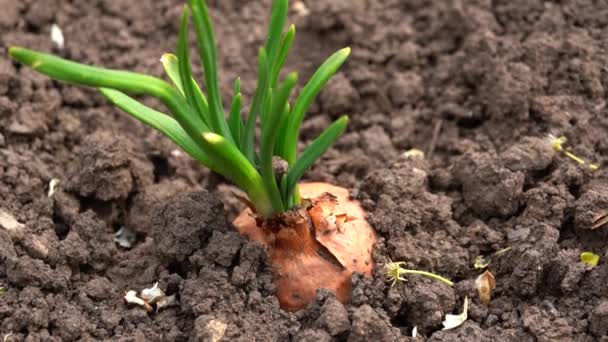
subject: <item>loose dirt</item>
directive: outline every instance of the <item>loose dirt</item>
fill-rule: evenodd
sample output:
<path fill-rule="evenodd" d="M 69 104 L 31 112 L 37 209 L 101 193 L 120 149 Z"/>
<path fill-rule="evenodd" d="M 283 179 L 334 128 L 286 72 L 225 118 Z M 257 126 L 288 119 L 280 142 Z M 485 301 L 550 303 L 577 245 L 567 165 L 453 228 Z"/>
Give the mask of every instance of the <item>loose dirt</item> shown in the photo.
<path fill-rule="evenodd" d="M 345 113 L 352 117 L 348 133 L 306 174 L 306 180 L 327 181 L 346 187 L 363 203 L 380 238 L 374 256 L 378 266 L 372 279 L 354 275 L 352 299 L 345 306 L 323 289 L 309 307 L 296 313 L 282 312 L 274 295 L 272 272 L 264 251 L 235 232 L 229 223 L 241 209 L 231 194 L 234 189 L 175 149 L 167 139 L 111 107 L 94 91 L 54 82 L 8 60 L 5 49 L 13 44 L 54 52 L 83 62 L 162 75 L 160 56 L 175 49 L 182 0 L 134 1 L 0 0 L 0 288 L 0 338 L 6 341 L 61 341 L 84 340 L 156 341 L 244 341 L 589 341 L 604 340 L 608 333 L 608 267 L 606 249 L 608 227 L 592 228 L 595 219 L 608 211 L 606 88 L 608 84 L 608 3 L 588 0 L 546 1 L 307 0 L 291 7 L 290 18 L 298 32 L 287 70 L 299 70 L 305 80 L 332 51 L 351 45 L 353 55 L 309 111 L 302 133 L 305 142 L 315 137 L 331 120 Z M 230 95 L 235 76 L 241 75 L 246 99 L 250 99 L 255 85 L 257 47 L 263 43 L 271 1 L 209 0 L 219 42 L 223 94 Z M 150 287 L 156 282 L 169 295 L 176 295 L 178 305 L 149 313 L 122 301 L 126 291 Z M 382 264 L 389 260 L 406 262 L 408 267 L 435 272 L 455 281 L 455 287 L 414 275 L 391 287 L 382 274 Z M 477 256 L 486 256 L 506 247 L 513 249 L 493 259 L 489 266 L 497 285 L 489 307 L 479 301 L 474 281 L 481 272 L 472 267 Z M 543 138 L 550 132 L 568 137 L 567 148 L 601 166 L 594 173 L 555 153 Z M 461 327 L 443 332 L 441 322 L 447 313 L 459 313 L 465 296 L 470 297 L 469 318 Z M 121 248 L 114 240 L 114 233 L 124 226 L 136 233 L 133 248 Z M 65 51 L 57 51 L 50 39 L 50 24 L 57 23 L 65 35 Z M 602 257 L 596 268 L 578 262 L 580 251 L 593 251 Z M 424 159 L 401 155 L 412 147 L 427 152 Z M 48 197 L 50 180 L 59 179 L 58 191 Z M 416 326 L 419 338 L 410 337 Z"/>

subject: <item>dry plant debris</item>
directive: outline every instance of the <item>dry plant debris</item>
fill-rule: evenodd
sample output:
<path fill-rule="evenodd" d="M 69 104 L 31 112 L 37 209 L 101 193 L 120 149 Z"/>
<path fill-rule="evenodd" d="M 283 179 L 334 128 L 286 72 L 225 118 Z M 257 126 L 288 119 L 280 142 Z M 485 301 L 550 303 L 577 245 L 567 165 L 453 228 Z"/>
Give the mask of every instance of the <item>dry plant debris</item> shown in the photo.
<path fill-rule="evenodd" d="M 131 230 L 125 227 L 121 227 L 114 235 L 115 235 L 114 240 L 120 247 L 127 248 L 131 248 L 134 243 L 136 239 L 136 233 Z"/>
<path fill-rule="evenodd" d="M 573 153 L 562 146 L 567 142 L 567 138 L 563 136 L 558 137 L 552 134 L 549 134 L 546 139 L 550 145 L 556 152 L 561 153 L 568 158 L 579 164 L 579 165 L 588 167 L 588 170 L 595 171 L 599 168 L 597 164 L 590 163 L 577 156 Z"/>
<path fill-rule="evenodd" d="M 485 257 L 480 255 L 475 258 L 474 267 L 476 269 L 483 269 L 489 266 L 493 258 L 501 255 L 511 250 L 513 248 L 511 247 L 507 247 L 502 249 L 501 249 L 490 255 Z"/>
<path fill-rule="evenodd" d="M 479 294 L 480 300 L 484 305 L 489 305 L 491 298 L 492 291 L 496 288 L 496 283 L 495 278 L 492 273 L 488 270 L 487 270 L 477 278 L 475 283 Z"/>
<path fill-rule="evenodd" d="M 405 262 L 394 262 L 390 261 L 384 266 L 385 270 L 385 274 L 388 280 L 392 282 L 392 286 L 398 281 L 406 281 L 406 277 L 402 277 L 407 274 L 415 274 L 420 275 L 434 279 L 445 283 L 450 286 L 454 286 L 454 283 L 448 279 L 438 275 L 430 272 L 408 269 L 403 268 L 402 265 L 405 265 Z"/>
<path fill-rule="evenodd" d="M 461 325 L 467 320 L 468 314 L 468 297 L 465 297 L 464 303 L 463 306 L 463 312 L 460 314 L 456 315 L 450 314 L 446 314 L 445 319 L 442 323 L 445 327 L 441 330 L 447 330 L 455 328 Z"/>
<path fill-rule="evenodd" d="M 593 221 L 593 226 L 592 224 L 591 229 L 596 229 L 601 227 L 607 224 L 608 222 L 608 212 L 604 212 L 597 215 L 596 216 Z"/>
<path fill-rule="evenodd" d="M 144 308 L 149 312 L 153 311 L 154 309 L 153 305 L 155 305 L 157 311 L 167 307 L 177 305 L 175 295 L 168 296 L 158 287 L 158 283 L 155 283 L 152 288 L 147 288 L 142 290 L 139 296 L 138 296 L 136 291 L 131 290 L 126 293 L 124 297 L 125 301 L 130 304 L 134 304 Z"/>

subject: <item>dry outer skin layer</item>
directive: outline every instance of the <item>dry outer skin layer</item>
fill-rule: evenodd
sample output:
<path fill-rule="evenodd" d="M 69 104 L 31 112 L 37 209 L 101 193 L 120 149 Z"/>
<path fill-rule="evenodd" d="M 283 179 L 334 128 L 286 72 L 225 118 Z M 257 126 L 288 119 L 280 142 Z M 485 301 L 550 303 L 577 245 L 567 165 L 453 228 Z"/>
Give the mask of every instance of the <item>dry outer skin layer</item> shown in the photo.
<path fill-rule="evenodd" d="M 251 240 L 262 244 L 268 252 L 271 264 L 275 272 L 275 284 L 277 288 L 277 296 L 283 308 L 293 311 L 302 309 L 313 300 L 317 289 L 325 288 L 333 292 L 340 301 L 346 303 L 350 296 L 350 279 L 353 272 L 358 272 L 370 277 L 374 264 L 371 253 L 376 241 L 376 234 L 365 218 L 365 214 L 358 201 L 351 200 L 347 189 L 324 183 L 301 183 L 299 187 L 303 202 L 304 208 L 288 212 L 280 218 L 278 223 L 274 220 L 267 222 L 259 221 L 249 208 L 245 210 L 232 222 L 234 226 Z"/>
<path fill-rule="evenodd" d="M 371 278 L 352 277 L 352 299 L 345 306 L 322 290 L 307 309 L 291 314 L 279 309 L 270 266 L 263 249 L 245 240 L 228 223 L 217 197 L 227 197 L 223 181 L 197 165 L 164 138 L 111 107 L 96 92 L 54 82 L 8 60 L 5 47 L 15 43 L 95 64 L 162 75 L 161 54 L 175 49 L 183 0 L 132 1 L 0 0 L 0 207 L 25 227 L 19 235 L 0 229 L 0 286 L 6 290 L 0 298 L 0 338 L 9 342 L 27 340 L 205 341 L 223 328 L 225 341 L 411 341 L 411 331 L 416 326 L 422 341 L 599 341 L 608 332 L 606 240 L 608 227 L 589 229 L 595 216 L 606 214 L 608 139 L 606 114 L 608 5 L 605 1 L 477 0 L 464 1 L 380 0 L 291 0 L 290 21 L 297 25 L 297 35 L 287 69 L 301 71 L 302 81 L 332 52 L 349 44 L 353 55 L 309 111 L 302 130 L 303 146 L 339 115 L 350 114 L 349 130 L 306 175 L 308 180 L 331 182 L 349 189 L 363 204 L 380 239 L 374 254 L 378 267 L 388 259 L 407 262 L 409 267 L 436 272 L 457 282 L 454 287 L 415 276 L 390 288 L 377 269 Z M 241 76 L 244 99 L 251 99 L 256 77 L 255 58 L 264 38 L 271 1 L 208 0 L 219 44 L 222 93 L 227 104 L 237 75 Z M 165 293 L 178 295 L 179 305 L 154 314 L 123 304 L 125 290 L 147 288 L 157 281 Z M 488 307 L 478 302 L 474 281 L 480 273 L 471 267 L 477 255 L 488 255 L 509 245 L 513 249 L 489 265 L 498 285 Z M 568 136 L 567 148 L 601 166 L 593 175 L 540 144 L 549 132 Z M 458 329 L 441 331 L 444 314 L 460 312 L 465 294 L 471 298 L 467 323 Z M 120 249 L 113 241 L 113 232 L 126 224 L 139 233 L 132 250 Z M 199 237 L 184 248 L 154 241 L 155 231 L 175 236 Z M 581 250 L 600 254 L 600 265 L 590 270 L 577 262 Z M 51 23 L 57 23 L 65 37 L 65 51 L 56 51 L 50 39 Z M 400 158 L 401 153 L 414 147 L 426 152 L 426 160 Z M 55 177 L 61 181 L 53 198 L 47 197 L 49 182 Z M 194 194 L 172 192 L 185 186 Z M 180 231 L 191 222 L 199 222 L 186 232 Z M 163 218 L 159 213 L 184 215 Z M 230 206 L 230 216 L 240 212 Z"/>

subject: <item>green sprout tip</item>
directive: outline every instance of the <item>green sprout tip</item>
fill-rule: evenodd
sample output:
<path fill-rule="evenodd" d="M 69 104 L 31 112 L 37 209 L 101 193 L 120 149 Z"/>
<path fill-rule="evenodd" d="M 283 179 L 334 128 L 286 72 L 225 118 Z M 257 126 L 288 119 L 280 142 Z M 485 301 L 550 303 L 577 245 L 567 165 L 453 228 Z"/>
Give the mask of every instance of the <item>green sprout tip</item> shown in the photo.
<path fill-rule="evenodd" d="M 454 283 L 448 279 L 438 275 L 430 272 L 408 269 L 402 267 L 406 262 L 395 262 L 389 261 L 384 267 L 387 280 L 392 282 L 391 286 L 395 285 L 397 281 L 406 281 L 405 275 L 410 274 L 414 274 L 423 276 L 440 281 L 450 286 L 454 286 Z"/>

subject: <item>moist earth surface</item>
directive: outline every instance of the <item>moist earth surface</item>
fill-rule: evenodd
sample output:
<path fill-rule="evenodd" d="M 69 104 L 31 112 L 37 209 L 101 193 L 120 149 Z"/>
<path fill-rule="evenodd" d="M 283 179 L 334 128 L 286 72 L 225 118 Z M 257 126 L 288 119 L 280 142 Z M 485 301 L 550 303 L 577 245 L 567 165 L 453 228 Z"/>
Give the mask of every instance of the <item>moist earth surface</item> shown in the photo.
<path fill-rule="evenodd" d="M 182 0 L 136 1 L 0 0 L 0 288 L 0 337 L 5 341 L 62 341 L 85 340 L 154 341 L 524 341 L 605 341 L 608 331 L 608 269 L 606 243 L 608 227 L 593 228 L 608 209 L 606 89 L 608 85 L 608 2 L 587 0 L 544 1 L 292 0 L 289 17 L 299 30 L 287 70 L 298 70 L 305 80 L 332 51 L 351 45 L 353 55 L 312 106 L 302 129 L 303 147 L 337 116 L 350 114 L 350 129 L 306 175 L 306 180 L 325 181 L 344 186 L 363 204 L 380 238 L 373 254 L 377 265 L 373 278 L 352 275 L 353 298 L 345 305 L 323 289 L 306 309 L 291 314 L 280 309 L 274 293 L 271 268 L 263 250 L 236 233 L 230 222 L 242 208 L 232 193 L 237 190 L 188 158 L 165 138 L 112 107 L 93 91 L 55 82 L 7 59 L 7 46 L 18 45 L 55 53 L 87 63 L 162 75 L 161 54 L 175 50 Z M 263 44 L 271 1 L 209 0 L 218 40 L 223 94 L 230 94 L 235 77 L 241 76 L 245 99 L 250 99 L 255 85 L 257 48 Z M 176 302 L 151 312 L 123 301 L 126 292 L 150 287 L 155 283 Z M 383 276 L 383 263 L 402 260 L 408 268 L 434 272 L 455 281 L 454 287 L 413 274 L 392 286 Z M 489 306 L 480 302 L 474 280 L 483 272 L 473 267 L 477 256 L 488 256 L 509 247 L 508 251 L 492 258 L 488 268 L 497 280 Z M 600 166 L 595 173 L 555 152 L 545 137 L 550 133 L 569 138 L 564 147 Z M 461 313 L 465 296 L 469 298 L 468 320 L 458 328 L 441 331 L 444 315 Z M 66 46 L 60 51 L 49 38 L 53 22 L 62 29 Z M 131 248 L 121 247 L 113 237 L 123 227 L 133 233 Z M 599 254 L 600 263 L 594 268 L 578 261 L 583 250 Z M 424 151 L 424 157 L 408 152 L 411 148 Z"/>

